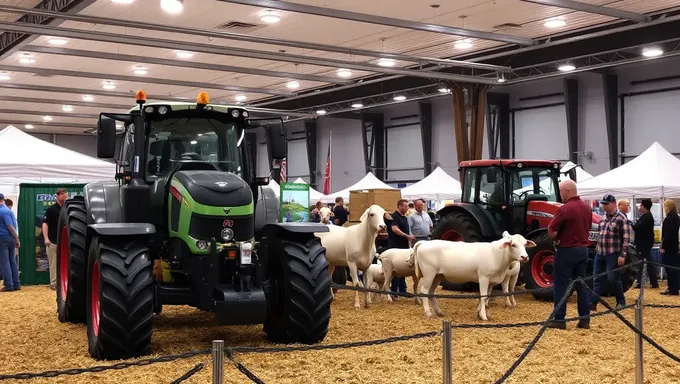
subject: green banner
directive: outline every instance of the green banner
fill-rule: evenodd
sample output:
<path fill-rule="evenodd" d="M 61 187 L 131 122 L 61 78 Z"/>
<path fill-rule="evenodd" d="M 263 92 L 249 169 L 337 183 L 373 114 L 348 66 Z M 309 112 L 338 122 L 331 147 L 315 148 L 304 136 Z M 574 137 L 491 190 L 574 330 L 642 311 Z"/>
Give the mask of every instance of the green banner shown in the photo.
<path fill-rule="evenodd" d="M 308 222 L 310 217 L 310 193 L 308 184 L 296 183 L 289 183 L 285 182 L 280 184 L 280 218 L 281 222 Z"/>
<path fill-rule="evenodd" d="M 56 203 L 56 190 L 55 193 L 37 193 L 35 200 L 35 261 L 36 272 L 49 271 L 49 265 L 44 238 L 42 231 L 42 224 L 46 210 L 51 206 Z M 82 187 L 70 188 L 64 188 L 68 194 L 69 198 L 74 196 L 81 195 L 83 191 Z"/>

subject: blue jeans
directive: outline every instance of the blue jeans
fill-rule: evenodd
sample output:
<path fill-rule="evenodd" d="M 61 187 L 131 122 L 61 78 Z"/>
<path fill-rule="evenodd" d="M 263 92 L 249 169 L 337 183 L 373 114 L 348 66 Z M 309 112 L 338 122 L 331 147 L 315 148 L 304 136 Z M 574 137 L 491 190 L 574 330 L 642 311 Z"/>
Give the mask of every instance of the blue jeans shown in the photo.
<path fill-rule="evenodd" d="M 566 293 L 566 289 L 572 281 L 581 278 L 586 277 L 588 261 L 588 249 L 585 247 L 575 247 L 573 248 L 557 248 L 555 256 L 553 277 L 554 279 L 554 307 L 556 307 Z M 577 298 L 578 312 L 579 316 L 587 316 L 590 312 L 590 301 L 589 292 L 583 284 L 575 282 L 577 290 Z M 566 300 L 556 311 L 554 320 L 558 321 L 564 321 L 566 314 Z M 584 319 L 583 322 L 588 322 L 588 319 Z"/>
<path fill-rule="evenodd" d="M 593 290 L 597 296 L 592 297 L 592 304 L 597 304 L 599 296 L 602 292 L 602 287 L 606 280 L 605 279 L 609 281 L 612 291 L 611 293 L 615 296 L 617 305 L 625 305 L 625 297 L 623 291 L 623 286 L 621 281 L 620 272 L 614 270 L 618 268 L 618 263 L 617 263 L 620 253 L 615 253 L 606 255 L 596 254 L 594 261 L 593 275 L 596 275 L 608 271 L 607 275 L 596 277 L 593 282 Z"/>
<path fill-rule="evenodd" d="M 405 277 L 393 277 L 391 281 L 391 291 L 393 292 L 397 292 L 406 293 L 407 290 L 406 281 Z"/>
<path fill-rule="evenodd" d="M 16 240 L 12 237 L 0 237 L 0 269 L 2 273 L 5 289 L 12 290 L 20 288 L 19 274 L 15 254 Z"/>

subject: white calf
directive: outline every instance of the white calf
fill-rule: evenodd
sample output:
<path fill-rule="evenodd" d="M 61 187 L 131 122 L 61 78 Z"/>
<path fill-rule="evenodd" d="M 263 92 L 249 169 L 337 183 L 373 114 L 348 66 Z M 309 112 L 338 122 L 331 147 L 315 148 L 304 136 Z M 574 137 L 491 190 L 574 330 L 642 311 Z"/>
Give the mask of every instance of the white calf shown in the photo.
<path fill-rule="evenodd" d="M 375 253 L 375 241 L 378 231 L 386 228 L 385 219 L 391 220 L 391 216 L 386 213 L 384 209 L 377 205 L 371 205 L 363 214 L 360 219 L 362 223 L 348 227 L 330 226 L 331 232 L 314 233 L 321 239 L 322 244 L 326 249 L 326 257 L 330 265 L 329 271 L 332 277 L 335 267 L 349 266 L 353 286 L 364 287 L 366 280 L 366 271 L 372 263 Z M 355 308 L 361 308 L 358 290 L 355 296 Z M 358 275 L 359 269 L 363 272 L 364 282 L 359 282 Z M 370 296 L 365 292 L 365 298 L 366 308 L 370 303 Z"/>
<path fill-rule="evenodd" d="M 383 270 L 383 264 L 378 260 L 377 264 L 371 264 L 368 268 L 364 274 L 365 278 L 365 286 L 371 289 L 379 289 L 385 282 L 385 276 Z M 369 298 L 373 298 L 373 293 L 369 293 Z"/>
<path fill-rule="evenodd" d="M 323 224 L 327 224 L 331 223 L 332 219 L 333 217 L 334 219 L 334 214 L 332 210 L 330 208 L 326 207 L 322 207 L 319 211 L 320 221 Z"/>
<path fill-rule="evenodd" d="M 511 293 L 509 294 L 511 295 L 505 296 L 506 306 L 509 307 L 514 307 L 517 305 L 513 293 L 519 276 L 520 268 L 520 262 L 513 262 L 510 266 L 507 271 L 504 279 L 501 284 L 502 289 L 505 294 Z M 489 296 L 491 296 L 493 289 L 493 285 L 489 290 Z M 486 303 L 488 305 L 490 301 L 491 298 L 492 297 L 488 297 Z"/>
<path fill-rule="evenodd" d="M 385 280 L 383 290 L 387 291 L 391 288 L 389 285 L 393 276 L 400 277 L 412 277 L 414 294 L 417 293 L 419 278 L 416 276 L 415 269 L 414 249 L 404 249 L 392 248 L 385 251 L 377 257 L 382 263 Z M 421 301 L 419 297 L 415 297 L 416 304 L 421 304 Z M 387 300 L 392 303 L 392 297 L 388 294 Z"/>
<path fill-rule="evenodd" d="M 417 242 L 415 246 L 416 277 L 422 278 L 421 292 L 432 294 L 444 278 L 455 285 L 473 281 L 478 282 L 481 296 L 487 296 L 492 286 L 503 282 L 512 263 L 517 261 L 522 262 L 528 261 L 526 247 L 535 247 L 535 243 L 518 234 L 510 235 L 504 231 L 503 238 L 496 241 L 472 243 L 447 241 L 443 240 L 421 241 Z M 444 316 L 438 305 L 436 298 L 430 298 L 422 301 L 426 318 L 433 316 L 429 306 L 430 302 L 436 315 Z M 479 302 L 477 313 L 480 320 L 488 320 L 486 312 L 486 297 L 482 297 Z"/>

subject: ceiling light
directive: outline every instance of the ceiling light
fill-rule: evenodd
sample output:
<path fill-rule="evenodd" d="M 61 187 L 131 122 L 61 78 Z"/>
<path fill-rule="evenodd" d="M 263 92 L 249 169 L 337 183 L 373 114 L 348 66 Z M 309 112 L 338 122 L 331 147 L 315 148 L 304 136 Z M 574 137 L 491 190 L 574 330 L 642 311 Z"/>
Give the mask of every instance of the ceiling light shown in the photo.
<path fill-rule="evenodd" d="M 190 142 L 191 145 L 196 145 L 198 143 L 197 140 L 193 140 L 191 141 Z"/>
<path fill-rule="evenodd" d="M 27 53 L 22 53 L 19 59 L 19 62 L 22 64 L 31 64 L 35 63 L 35 60 L 32 55 L 31 55 Z"/>
<path fill-rule="evenodd" d="M 48 39 L 48 42 L 53 45 L 63 45 L 67 43 L 67 40 L 62 38 L 59 38 L 53 37 Z"/>
<path fill-rule="evenodd" d="M 64 105 L 62 108 L 63 111 L 66 112 L 71 112 L 73 111 L 73 107 L 69 105 Z"/>
<path fill-rule="evenodd" d="M 147 68 L 143 66 L 135 66 L 134 69 L 134 73 L 137 75 L 146 75 L 148 72 Z"/>
<path fill-rule="evenodd" d="M 363 106 L 363 104 L 361 103 L 354 103 L 350 106 L 353 108 L 362 108 Z"/>
<path fill-rule="evenodd" d="M 182 12 L 183 10 L 183 0 L 161 0 L 160 3 L 161 9 L 162 9 L 166 12 L 173 14 L 177 14 Z"/>
<path fill-rule="evenodd" d="M 47 121 L 51 121 L 54 119 L 50 116 L 43 116 L 42 120 L 43 118 L 43 121 L 49 122 Z"/>
<path fill-rule="evenodd" d="M 337 70 L 337 76 L 341 77 L 342 78 L 347 78 L 351 76 L 352 74 L 352 72 L 348 69 L 347 69 L 342 68 Z"/>
<path fill-rule="evenodd" d="M 564 17 L 560 16 L 548 19 L 544 22 L 544 26 L 547 28 L 557 28 L 565 26 L 566 24 Z"/>
<path fill-rule="evenodd" d="M 379 66 L 386 67 L 391 67 L 395 66 L 396 62 L 394 60 L 386 58 L 380 58 L 377 63 Z"/>
<path fill-rule="evenodd" d="M 451 91 L 450 89 L 443 87 L 441 88 L 440 88 L 437 90 L 441 93 L 450 93 Z"/>
<path fill-rule="evenodd" d="M 294 80 L 287 82 L 286 87 L 290 89 L 296 89 L 300 87 L 300 83 L 298 81 Z"/>
<path fill-rule="evenodd" d="M 4 81 L 12 79 L 11 78 L 11 76 L 7 73 L 3 73 L 5 72 L 1 73 L 0 74 L 0 80 Z"/>
<path fill-rule="evenodd" d="M 111 81 L 104 81 L 102 87 L 103 88 L 107 90 L 112 90 L 116 88 L 115 83 Z"/>
<path fill-rule="evenodd" d="M 326 110 L 320 109 L 321 110 L 317 110 L 316 113 L 318 115 L 324 115 L 328 112 Z"/>
<path fill-rule="evenodd" d="M 497 82 L 500 83 L 505 83 L 506 81 L 507 80 L 503 77 L 501 77 L 497 79 Z"/>
<path fill-rule="evenodd" d="M 565 72 L 571 71 L 575 70 L 575 66 L 571 64 L 567 63 L 563 64 L 558 67 L 558 70 Z"/>
<path fill-rule="evenodd" d="M 663 54 L 665 52 L 664 51 L 658 48 L 646 48 L 642 50 L 642 55 L 646 57 L 657 57 Z"/>
<path fill-rule="evenodd" d="M 472 43 L 469 39 L 461 39 L 463 40 L 458 40 L 454 45 L 455 48 L 458 49 L 467 49 L 472 48 L 473 44 Z"/>
<path fill-rule="evenodd" d="M 178 58 L 187 59 L 193 57 L 193 53 L 192 52 L 177 50 L 176 49 L 175 53 Z"/>
<path fill-rule="evenodd" d="M 406 100 L 406 96 L 400 95 L 393 97 L 393 100 L 396 101 L 402 101 Z"/>
<path fill-rule="evenodd" d="M 243 102 L 243 101 L 247 100 L 247 97 L 244 95 L 236 95 L 234 98 L 235 100 L 239 102 Z"/>
<path fill-rule="evenodd" d="M 260 19 L 263 22 L 270 24 L 280 21 L 280 16 L 273 11 L 269 10 L 267 10 L 261 14 Z"/>
<path fill-rule="evenodd" d="M 91 95 L 84 95 L 82 98 L 83 101 L 90 102 L 94 101 L 94 97 Z"/>
<path fill-rule="evenodd" d="M 27 124 L 23 127 L 26 129 L 33 129 L 34 127 L 34 126 L 30 124 Z"/>

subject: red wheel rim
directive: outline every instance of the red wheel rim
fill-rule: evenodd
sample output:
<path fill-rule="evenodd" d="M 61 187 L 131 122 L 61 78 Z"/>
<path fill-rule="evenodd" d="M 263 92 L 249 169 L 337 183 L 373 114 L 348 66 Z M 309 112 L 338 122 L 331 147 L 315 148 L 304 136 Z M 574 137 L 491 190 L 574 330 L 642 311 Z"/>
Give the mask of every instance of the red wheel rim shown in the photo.
<path fill-rule="evenodd" d="M 553 286 L 553 277 L 552 273 L 554 264 L 554 252 L 549 250 L 543 250 L 534 255 L 531 262 L 531 271 L 533 280 L 535 281 L 538 287 L 543 288 Z M 547 268 L 550 271 L 546 271 Z"/>
<path fill-rule="evenodd" d="M 65 301 L 67 296 L 69 276 L 69 246 L 68 231 L 65 225 L 61 229 L 60 238 L 61 242 L 59 248 L 59 269 L 60 277 L 59 286 L 62 300 Z"/>
<path fill-rule="evenodd" d="M 100 311 L 100 282 L 98 261 L 95 261 L 93 265 L 92 271 L 91 288 L 91 315 L 92 327 L 94 335 L 97 336 L 99 331 Z"/>
<path fill-rule="evenodd" d="M 445 232 L 441 235 L 441 240 L 454 241 L 464 241 L 463 237 L 456 231 L 454 230 L 449 230 Z"/>

